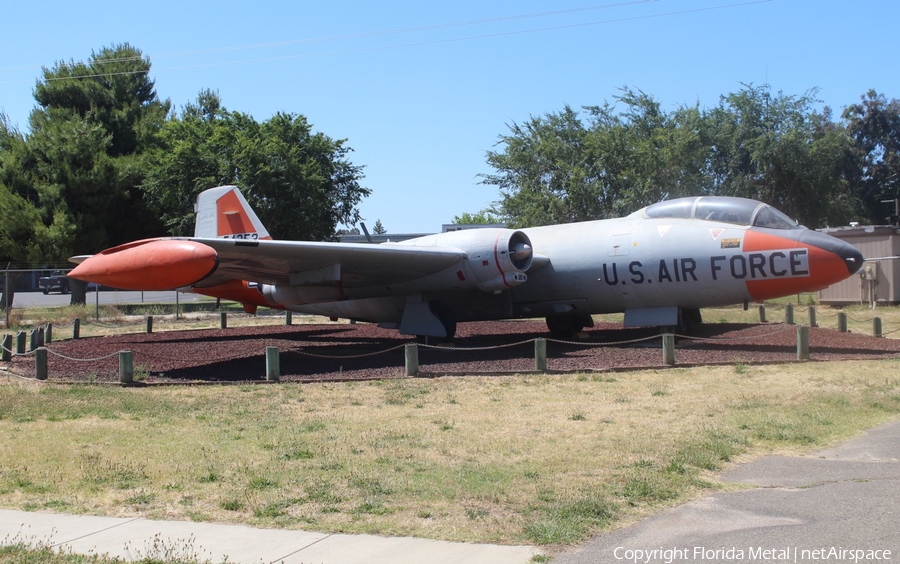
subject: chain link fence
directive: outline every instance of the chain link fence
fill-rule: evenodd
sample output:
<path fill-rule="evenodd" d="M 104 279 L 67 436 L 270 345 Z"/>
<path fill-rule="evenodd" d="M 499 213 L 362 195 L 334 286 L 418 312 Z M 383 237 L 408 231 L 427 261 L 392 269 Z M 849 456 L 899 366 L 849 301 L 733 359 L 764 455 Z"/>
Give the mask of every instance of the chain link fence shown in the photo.
<path fill-rule="evenodd" d="M 156 292 L 127 291 L 75 280 L 65 276 L 71 269 L 71 264 L 32 268 L 19 268 L 9 265 L 0 272 L 0 322 L 8 330 L 24 312 L 32 308 L 59 308 L 69 306 L 81 306 L 87 309 L 80 316 L 93 318 L 96 322 L 109 315 L 112 308 L 117 309 L 115 316 L 142 306 L 159 308 L 155 313 L 164 314 L 194 311 L 199 308 L 210 309 L 215 307 L 215 302 L 198 294 L 177 292 L 173 290 Z"/>

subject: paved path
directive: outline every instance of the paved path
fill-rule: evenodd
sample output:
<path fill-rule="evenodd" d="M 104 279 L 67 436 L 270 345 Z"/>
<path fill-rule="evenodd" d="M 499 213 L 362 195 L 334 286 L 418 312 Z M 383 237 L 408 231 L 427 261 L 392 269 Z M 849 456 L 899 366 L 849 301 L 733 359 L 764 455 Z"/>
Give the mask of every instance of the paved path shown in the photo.
<path fill-rule="evenodd" d="M 81 516 L 0 510 L 0 544 L 19 541 L 31 544 L 42 543 L 81 554 L 107 554 L 130 560 L 137 560 L 147 556 L 192 558 L 202 561 L 237 563 L 332 564 L 467 564 L 527 564 L 538 551 L 532 547 L 458 543 L 403 537 L 381 537 L 370 535 L 327 534 L 311 532 L 253 528 L 244 526 L 105 517 Z"/>
<path fill-rule="evenodd" d="M 581 547 L 556 557 L 553 564 L 588 564 L 620 562 L 663 563 L 667 564 L 696 562 L 706 564 L 745 562 L 900 562 L 900 425 L 899 421 L 872 430 L 842 446 L 801 457 L 772 456 L 735 467 L 720 477 L 723 481 L 760 486 L 753 489 L 728 493 L 717 493 L 672 509 L 627 528 L 597 537 Z"/>

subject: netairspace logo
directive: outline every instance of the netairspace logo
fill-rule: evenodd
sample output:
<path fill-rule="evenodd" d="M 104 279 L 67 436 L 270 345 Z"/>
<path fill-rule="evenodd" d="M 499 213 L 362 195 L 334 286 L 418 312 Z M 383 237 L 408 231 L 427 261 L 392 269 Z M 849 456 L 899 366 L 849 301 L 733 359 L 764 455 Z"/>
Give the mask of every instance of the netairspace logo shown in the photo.
<path fill-rule="evenodd" d="M 838 547 L 826 547 L 810 549 L 795 547 L 750 547 L 746 548 L 730 547 L 709 548 L 703 547 L 675 547 L 667 548 L 661 547 L 647 550 L 618 547 L 612 552 L 616 560 L 636 564 L 672 564 L 677 562 L 730 561 L 746 562 L 750 561 L 769 562 L 849 562 L 853 563 L 887 561 L 892 560 L 892 551 L 880 549 L 858 549 Z"/>

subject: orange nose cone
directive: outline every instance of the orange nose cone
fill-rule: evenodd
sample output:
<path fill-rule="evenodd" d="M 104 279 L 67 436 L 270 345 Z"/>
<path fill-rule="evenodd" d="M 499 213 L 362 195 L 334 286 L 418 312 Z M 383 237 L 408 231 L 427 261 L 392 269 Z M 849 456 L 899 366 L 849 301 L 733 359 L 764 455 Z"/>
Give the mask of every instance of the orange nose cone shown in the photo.
<path fill-rule="evenodd" d="M 850 276 L 858 270 L 862 263 L 862 255 L 852 246 L 827 235 L 804 229 L 783 233 L 791 238 L 778 236 L 771 233 L 764 233 L 751 230 L 746 233 L 743 250 L 747 252 L 754 251 L 805 249 L 807 263 L 798 269 L 797 276 L 787 277 L 774 277 L 746 282 L 748 291 L 754 300 L 762 300 L 806 292 L 819 291 Z"/>
<path fill-rule="evenodd" d="M 150 239 L 126 244 L 106 250 L 85 260 L 69 273 L 69 277 L 119 289 L 147 291 L 173 289 L 192 285 L 211 274 L 217 266 L 217 255 L 214 249 L 200 243 L 184 240 Z"/>

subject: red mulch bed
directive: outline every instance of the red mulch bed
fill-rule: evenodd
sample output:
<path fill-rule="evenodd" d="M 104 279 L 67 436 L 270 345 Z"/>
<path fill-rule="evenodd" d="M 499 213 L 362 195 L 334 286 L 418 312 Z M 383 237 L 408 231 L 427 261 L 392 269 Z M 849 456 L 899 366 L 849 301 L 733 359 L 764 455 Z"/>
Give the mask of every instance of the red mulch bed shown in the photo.
<path fill-rule="evenodd" d="M 52 342 L 48 347 L 49 380 L 118 382 L 118 351 L 132 351 L 135 371 L 147 375 L 145 382 L 236 382 L 262 380 L 265 376 L 265 348 L 271 345 L 280 349 L 281 381 L 349 380 L 398 377 L 404 374 L 404 345 L 415 341 L 409 337 L 369 324 L 349 325 L 313 325 L 238 327 L 221 330 L 194 330 L 88 338 Z M 534 370 L 534 338 L 548 338 L 548 368 L 552 371 L 567 371 L 664 367 L 658 330 L 622 328 L 621 324 L 601 323 L 574 344 L 552 340 L 543 322 L 542 321 L 460 323 L 453 348 L 419 347 L 420 374 L 456 374 L 522 372 Z M 675 362 L 680 365 L 731 363 L 796 362 L 796 327 L 780 324 L 709 324 L 702 325 L 696 339 L 678 339 Z M 812 328 L 809 335 L 811 360 L 882 359 L 900 357 L 900 339 L 880 338 L 822 328 Z M 34 355 L 28 355 L 0 365 L 15 374 L 30 377 L 34 375 Z"/>

